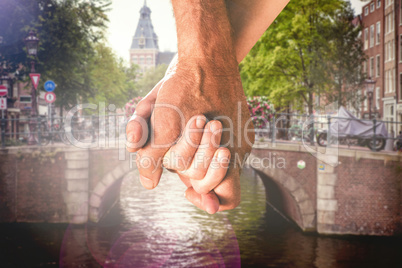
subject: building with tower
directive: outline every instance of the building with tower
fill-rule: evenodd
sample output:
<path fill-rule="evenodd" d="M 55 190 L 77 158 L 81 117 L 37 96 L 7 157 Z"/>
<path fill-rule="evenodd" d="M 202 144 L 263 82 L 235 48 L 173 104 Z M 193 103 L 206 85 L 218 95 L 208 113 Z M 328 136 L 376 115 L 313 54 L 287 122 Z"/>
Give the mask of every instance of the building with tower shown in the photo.
<path fill-rule="evenodd" d="M 158 65 L 163 64 L 169 64 L 173 58 L 176 53 L 174 52 L 163 52 L 159 51 L 158 41 L 158 37 L 154 30 L 153 25 L 151 19 L 151 11 L 147 4 L 145 0 L 143 6 L 140 11 L 140 16 L 138 24 L 135 33 L 133 37 L 131 46 L 130 51 L 130 63 L 133 64 L 139 65 L 142 72 L 150 68 L 154 68 Z"/>

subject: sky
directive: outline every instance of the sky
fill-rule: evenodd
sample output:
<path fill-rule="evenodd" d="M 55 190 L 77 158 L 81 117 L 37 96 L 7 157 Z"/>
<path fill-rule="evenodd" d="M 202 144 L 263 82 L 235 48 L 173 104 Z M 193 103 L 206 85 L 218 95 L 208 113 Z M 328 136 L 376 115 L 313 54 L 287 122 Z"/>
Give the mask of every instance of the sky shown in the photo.
<path fill-rule="evenodd" d="M 112 0 L 111 11 L 108 13 L 110 22 L 107 34 L 108 42 L 116 54 L 118 56 L 124 59 L 128 64 L 129 55 L 129 51 L 131 44 L 132 38 L 135 32 L 139 18 L 139 11 L 144 4 L 144 0 Z M 171 4 L 169 0 L 147 0 L 147 5 L 152 10 L 151 19 L 153 23 L 154 29 L 159 39 L 159 47 L 161 51 L 177 51 L 177 43 L 175 23 Z M 361 14 L 361 8 L 365 3 L 358 0 L 350 0 L 356 14 Z M 298 0 L 290 0 L 294 2 Z"/>

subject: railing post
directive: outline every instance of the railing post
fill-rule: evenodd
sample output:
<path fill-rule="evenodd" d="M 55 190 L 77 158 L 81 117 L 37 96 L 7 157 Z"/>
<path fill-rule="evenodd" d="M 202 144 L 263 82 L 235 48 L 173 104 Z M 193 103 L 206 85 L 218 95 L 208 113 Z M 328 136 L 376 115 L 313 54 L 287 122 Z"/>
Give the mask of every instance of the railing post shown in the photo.
<path fill-rule="evenodd" d="M 327 147 L 331 146 L 330 145 L 331 139 L 331 118 L 329 114 L 327 118 L 328 124 L 327 139 Z"/>
<path fill-rule="evenodd" d="M 5 146 L 5 134 L 6 124 L 6 120 L 7 119 L 3 118 L 1 120 L 1 138 L 2 148 L 6 147 Z"/>
<path fill-rule="evenodd" d="M 373 121 L 373 151 L 376 151 L 376 118 L 374 118 Z"/>
<path fill-rule="evenodd" d="M 38 134 L 38 143 L 40 147 L 41 145 L 41 119 L 39 115 L 37 118 L 37 129 L 36 127 Z"/>
<path fill-rule="evenodd" d="M 310 129 L 311 129 L 310 134 L 310 144 L 313 146 L 315 144 L 314 139 L 314 135 L 315 137 L 314 132 L 315 134 L 314 127 L 314 114 L 310 115 L 310 116 L 312 124 L 310 125 L 312 125 Z"/>
<path fill-rule="evenodd" d="M 49 104 L 50 110 L 50 137 L 51 143 L 53 146 L 54 142 L 54 134 L 53 119 L 53 115 L 51 107 L 52 104 Z M 59 130 L 58 131 L 59 133 Z"/>
<path fill-rule="evenodd" d="M 95 142 L 95 130 L 94 125 L 95 127 L 95 122 L 94 115 L 91 115 L 91 128 L 92 142 Z"/>
<path fill-rule="evenodd" d="M 272 143 L 275 143 L 276 141 L 276 114 L 274 114 L 273 117 L 273 127 L 271 128 L 272 130 Z"/>

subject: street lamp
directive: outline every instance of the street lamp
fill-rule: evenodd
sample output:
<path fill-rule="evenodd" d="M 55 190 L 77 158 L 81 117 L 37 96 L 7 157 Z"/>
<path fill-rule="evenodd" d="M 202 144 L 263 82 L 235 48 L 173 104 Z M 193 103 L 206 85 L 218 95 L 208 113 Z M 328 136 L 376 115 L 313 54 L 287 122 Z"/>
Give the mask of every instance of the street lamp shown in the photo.
<path fill-rule="evenodd" d="M 28 56 L 31 58 L 31 73 L 35 73 L 35 60 L 37 55 L 39 42 L 39 39 L 34 31 L 31 30 L 28 35 L 24 40 L 26 47 Z M 33 133 L 35 129 L 35 123 L 34 119 L 37 115 L 37 111 L 36 92 L 34 85 L 32 83 L 31 92 L 31 100 L 32 104 L 31 111 L 31 118 L 29 123 L 30 131 L 28 142 L 29 145 L 33 145 L 37 143 L 36 142 Z"/>
<path fill-rule="evenodd" d="M 373 97 L 374 88 L 376 83 L 376 81 L 371 79 L 371 77 L 370 77 L 365 81 L 366 91 L 368 95 L 369 103 L 369 119 L 373 118 L 372 117 L 371 109 Z"/>

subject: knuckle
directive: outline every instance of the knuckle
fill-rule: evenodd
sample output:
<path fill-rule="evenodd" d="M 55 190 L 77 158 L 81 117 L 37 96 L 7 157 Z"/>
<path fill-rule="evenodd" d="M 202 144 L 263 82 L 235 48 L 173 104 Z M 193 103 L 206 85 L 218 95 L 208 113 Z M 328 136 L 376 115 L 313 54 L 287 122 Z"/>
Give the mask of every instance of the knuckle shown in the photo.
<path fill-rule="evenodd" d="M 208 194 L 210 192 L 209 188 L 204 185 L 193 184 L 193 188 L 195 191 L 196 192 L 199 194 L 204 195 Z"/>

